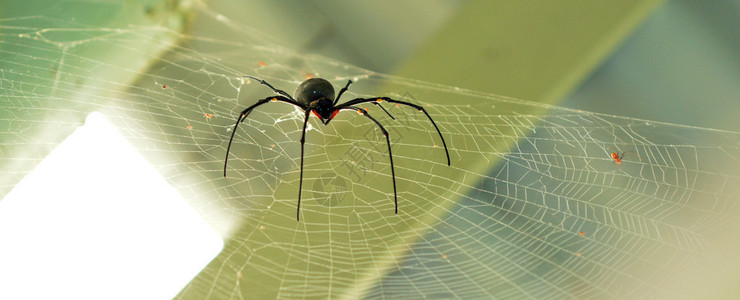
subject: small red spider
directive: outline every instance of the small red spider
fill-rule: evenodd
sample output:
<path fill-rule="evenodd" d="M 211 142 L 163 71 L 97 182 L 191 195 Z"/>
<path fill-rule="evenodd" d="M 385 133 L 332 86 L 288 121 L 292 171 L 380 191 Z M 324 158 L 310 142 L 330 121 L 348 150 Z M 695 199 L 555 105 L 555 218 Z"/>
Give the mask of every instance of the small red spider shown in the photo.
<path fill-rule="evenodd" d="M 612 151 L 611 156 L 615 163 L 616 163 L 619 165 L 621 165 L 621 162 L 624 157 L 625 153 L 625 152 L 620 153 L 622 154 L 618 154 L 617 152 L 613 152 Z"/>

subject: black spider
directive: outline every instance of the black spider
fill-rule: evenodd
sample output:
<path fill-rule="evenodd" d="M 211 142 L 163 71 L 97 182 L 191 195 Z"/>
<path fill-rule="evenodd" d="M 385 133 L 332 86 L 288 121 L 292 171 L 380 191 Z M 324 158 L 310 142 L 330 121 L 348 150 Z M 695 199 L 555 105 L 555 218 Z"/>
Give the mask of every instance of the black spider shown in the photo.
<path fill-rule="evenodd" d="M 340 90 L 338 94 L 334 99 L 334 89 L 330 82 L 321 78 L 313 78 L 306 80 L 299 85 L 295 91 L 296 99 L 284 91 L 275 88 L 264 80 L 250 76 L 245 77 L 255 79 L 279 95 L 265 98 L 248 107 L 239 114 L 228 145 L 224 167 L 224 177 L 226 177 L 226 168 L 231 144 L 238 125 L 246 119 L 253 109 L 265 103 L 279 101 L 291 104 L 301 108 L 305 112 L 301 140 L 301 163 L 297 215 L 297 221 L 299 219 L 301 194 L 302 186 L 304 148 L 306 127 L 311 111 L 315 114 L 325 126 L 342 110 L 353 110 L 373 121 L 379 127 L 386 138 L 388 147 L 394 189 L 395 211 L 397 215 L 398 209 L 395 175 L 389 138 L 386 129 L 364 109 L 353 106 L 358 104 L 371 102 L 381 107 L 392 119 L 393 117 L 379 104 L 384 101 L 410 106 L 424 112 L 436 129 L 443 143 L 447 157 L 448 167 L 450 163 L 449 154 L 443 136 L 435 123 L 423 107 L 408 102 L 396 100 L 386 97 L 364 98 L 358 98 L 336 105 L 342 95 L 353 81 L 348 81 L 345 87 Z"/>

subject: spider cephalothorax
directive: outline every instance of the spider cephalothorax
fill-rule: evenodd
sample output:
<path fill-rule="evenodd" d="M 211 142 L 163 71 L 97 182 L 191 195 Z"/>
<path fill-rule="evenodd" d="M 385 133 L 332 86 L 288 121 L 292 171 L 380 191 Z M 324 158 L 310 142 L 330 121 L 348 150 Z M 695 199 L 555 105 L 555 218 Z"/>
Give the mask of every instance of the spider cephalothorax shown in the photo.
<path fill-rule="evenodd" d="M 297 220 L 299 220 L 303 172 L 303 162 L 306 127 L 311 111 L 326 125 L 342 110 L 353 110 L 368 118 L 378 126 L 386 138 L 389 154 L 394 191 L 395 213 L 398 213 L 397 193 L 394 168 L 389 136 L 387 131 L 376 119 L 369 115 L 365 109 L 354 106 L 363 103 L 372 103 L 380 106 L 390 116 L 388 112 L 379 104 L 385 101 L 410 106 L 424 113 L 429 119 L 439 134 L 446 152 L 448 167 L 451 163 L 445 141 L 439 129 L 430 116 L 423 107 L 408 102 L 396 100 L 386 97 L 364 98 L 357 98 L 338 105 L 337 102 L 352 82 L 350 79 L 334 98 L 334 89 L 330 82 L 321 78 L 313 78 L 306 80 L 300 84 L 294 93 L 295 98 L 284 91 L 275 88 L 264 80 L 250 76 L 245 77 L 254 79 L 273 90 L 278 96 L 267 97 L 248 107 L 241 112 L 232 131 L 231 137 L 227 149 L 226 158 L 224 164 L 224 177 L 226 177 L 226 170 L 230 148 L 238 125 L 245 120 L 252 110 L 261 105 L 270 102 L 285 102 L 301 108 L 305 115 L 300 143 L 301 143 L 301 156 L 299 189 L 297 211 Z"/>
<path fill-rule="evenodd" d="M 334 89 L 330 82 L 322 78 L 312 78 L 302 82 L 296 89 L 294 93 L 297 102 L 306 106 L 313 110 L 314 114 L 326 125 L 334 116 L 339 111 L 334 111 L 335 99 L 334 95 L 335 95 Z"/>

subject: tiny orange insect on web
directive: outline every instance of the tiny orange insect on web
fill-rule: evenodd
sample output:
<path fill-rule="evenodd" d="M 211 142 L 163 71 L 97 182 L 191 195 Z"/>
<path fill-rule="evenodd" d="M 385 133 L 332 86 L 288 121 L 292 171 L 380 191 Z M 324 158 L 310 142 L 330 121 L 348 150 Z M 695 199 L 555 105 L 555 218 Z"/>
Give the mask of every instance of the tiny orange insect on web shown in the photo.
<path fill-rule="evenodd" d="M 625 157 L 628 153 L 632 153 L 634 152 L 630 151 L 621 152 L 617 149 L 610 147 L 606 149 L 608 150 L 606 151 L 611 151 L 610 156 L 612 162 L 620 166 L 621 166 L 623 161 Z M 637 155 L 637 159 L 641 161 L 639 155 Z"/>
<path fill-rule="evenodd" d="M 622 160 L 624 157 L 624 152 L 621 153 L 621 155 L 616 152 L 612 152 L 611 155 L 612 158 L 616 164 L 620 165 L 622 164 Z"/>

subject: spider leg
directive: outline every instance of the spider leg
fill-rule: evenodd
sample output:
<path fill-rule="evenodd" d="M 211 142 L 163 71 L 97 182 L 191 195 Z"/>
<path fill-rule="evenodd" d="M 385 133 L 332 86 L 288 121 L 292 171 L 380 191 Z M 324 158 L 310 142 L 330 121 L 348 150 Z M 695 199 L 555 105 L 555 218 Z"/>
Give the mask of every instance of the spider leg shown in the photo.
<path fill-rule="evenodd" d="M 252 76 L 246 75 L 242 77 L 253 79 L 259 82 L 260 84 L 265 85 L 275 92 L 277 94 L 282 95 L 295 102 L 297 102 L 291 95 L 284 91 L 275 88 L 267 82 L 259 78 Z"/>
<path fill-rule="evenodd" d="M 433 125 L 438 133 L 443 143 L 446 154 L 448 166 L 450 165 L 450 158 L 446 143 L 438 127 L 431 117 L 424 108 L 418 105 L 411 103 L 403 101 L 396 100 L 386 97 L 378 97 L 374 98 L 357 98 L 346 102 L 335 107 L 335 109 L 342 109 L 353 106 L 358 104 L 363 103 L 373 102 L 378 104 L 383 101 L 405 105 L 410 106 L 419 110 L 425 114 Z"/>
<path fill-rule="evenodd" d="M 308 109 L 293 100 L 280 96 L 272 96 L 261 100 L 243 110 L 239 115 L 234 126 L 227 148 L 226 158 L 224 164 L 224 177 L 226 177 L 226 173 L 228 158 L 233 139 L 237 128 L 240 122 L 243 122 L 252 111 L 252 110 L 261 105 L 270 102 L 275 102 L 279 101 L 291 104 L 299 107 L 304 110 Z"/>
<path fill-rule="evenodd" d="M 395 120 L 395 117 L 394 117 L 382 106 L 380 102 L 374 102 L 374 104 L 378 106 L 390 117 L 394 120 Z"/>
<path fill-rule="evenodd" d="M 339 100 L 343 93 L 347 91 L 349 86 L 354 82 L 352 80 L 348 80 L 347 84 L 340 90 L 335 100 L 332 105 L 333 106 L 335 106 Z"/>
<path fill-rule="evenodd" d="M 304 151 L 305 137 L 307 125 L 308 120 L 312 109 L 307 109 L 306 112 L 305 119 L 303 125 L 302 136 L 300 141 L 301 145 L 301 159 L 300 168 L 299 191 L 298 197 L 297 214 L 297 221 L 299 221 L 300 212 L 300 208 L 302 189 L 303 168 L 304 164 Z"/>
<path fill-rule="evenodd" d="M 345 92 L 349 89 L 348 88 L 353 82 L 352 80 L 348 80 L 347 84 L 340 90 L 335 100 L 332 105 L 332 106 L 336 106 L 340 98 L 343 94 Z M 378 102 L 373 103 L 381 107 L 381 109 L 393 119 L 395 120 L 395 118 Z"/>
<path fill-rule="evenodd" d="M 398 213 L 398 209 L 397 192 L 395 174 L 390 142 L 389 135 L 387 131 L 376 119 L 369 115 L 367 111 L 361 108 L 350 106 L 346 106 L 340 109 L 354 110 L 368 118 L 374 122 L 381 130 L 386 139 L 388 147 L 391 168 L 392 174 L 392 178 L 394 191 L 395 213 L 396 214 Z"/>

